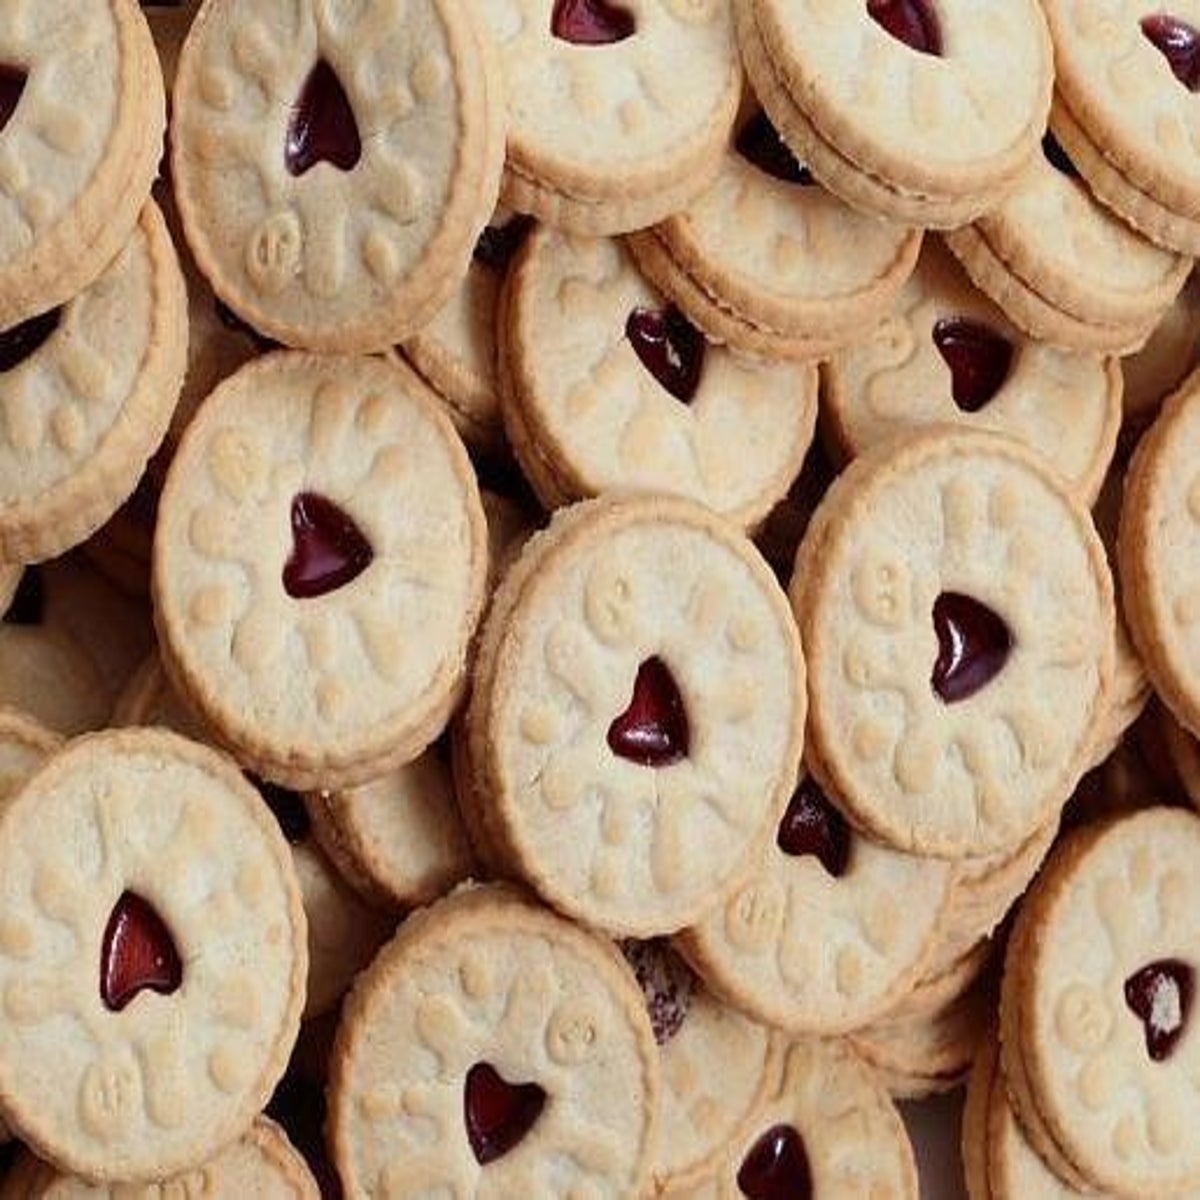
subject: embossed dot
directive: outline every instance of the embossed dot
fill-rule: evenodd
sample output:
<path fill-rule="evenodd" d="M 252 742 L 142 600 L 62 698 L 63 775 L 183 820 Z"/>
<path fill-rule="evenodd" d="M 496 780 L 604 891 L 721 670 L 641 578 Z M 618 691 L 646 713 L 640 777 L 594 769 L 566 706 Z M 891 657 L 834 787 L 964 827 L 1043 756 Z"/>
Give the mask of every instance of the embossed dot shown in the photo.
<path fill-rule="evenodd" d="M 561 723 L 558 711 L 546 703 L 534 703 L 523 711 L 520 720 L 520 731 L 523 738 L 533 745 L 545 746 L 559 739 Z"/>
<path fill-rule="evenodd" d="M 592 1058 L 600 1047 L 605 1028 L 605 1022 L 601 1011 L 590 997 L 579 996 L 565 1000 L 554 1010 L 547 1024 L 545 1037 L 547 1051 L 552 1060 L 560 1065 L 577 1066 Z"/>
<path fill-rule="evenodd" d="M 876 762 L 885 755 L 892 740 L 886 726 L 872 718 L 864 718 L 857 722 L 851 734 L 851 742 L 856 756 L 867 764 Z"/>
<path fill-rule="evenodd" d="M 839 952 L 836 958 L 835 971 L 837 986 L 840 993 L 845 996 L 855 996 L 861 993 L 864 981 L 864 966 L 859 952 L 853 946 L 844 946 Z"/>
<path fill-rule="evenodd" d="M 256 289 L 268 295 L 274 295 L 284 290 L 296 276 L 300 267 L 303 243 L 303 234 L 298 216 L 290 210 L 272 214 L 263 220 L 250 235 L 246 245 L 245 264 L 248 277 Z"/>
<path fill-rule="evenodd" d="M 64 404 L 55 409 L 52 415 L 50 425 L 55 443 L 60 449 L 69 454 L 76 454 L 83 446 L 86 439 L 87 429 L 84 417 L 80 409 L 75 404 Z"/>
<path fill-rule="evenodd" d="M 1055 1028 L 1059 1038 L 1071 1049 L 1081 1054 L 1092 1054 L 1106 1043 L 1112 1028 L 1112 1015 L 1103 998 L 1094 990 L 1084 985 L 1077 984 L 1069 987 L 1062 993 L 1055 1006 Z"/>
<path fill-rule="evenodd" d="M 395 279 L 400 269 L 401 262 L 399 248 L 390 237 L 380 231 L 372 231 L 364 237 L 362 248 L 363 261 L 371 275 L 382 283 L 387 284 Z"/>
<path fill-rule="evenodd" d="M 428 102 L 434 99 L 445 87 L 450 77 L 450 68 L 443 54 L 431 50 L 423 56 L 413 69 L 410 78 L 412 93 L 422 101 Z"/>
<path fill-rule="evenodd" d="M 620 645 L 632 640 L 638 628 L 638 601 L 628 571 L 617 561 L 609 559 L 596 564 L 588 578 L 584 600 L 584 615 L 589 628 L 606 645 Z"/>
<path fill-rule="evenodd" d="M 727 935 L 735 947 L 751 950 L 760 950 L 776 941 L 782 924 L 785 905 L 785 897 L 781 885 L 772 879 L 743 888 L 727 905 L 725 922 Z"/>
<path fill-rule="evenodd" d="M 207 1063 L 209 1076 L 215 1086 L 224 1093 L 231 1095 L 243 1091 L 250 1081 L 253 1068 L 253 1058 L 232 1045 L 225 1045 L 217 1048 L 210 1054 Z"/>
<path fill-rule="evenodd" d="M 227 623 L 232 618 L 233 604 L 233 596 L 227 588 L 221 585 L 211 585 L 203 588 L 192 597 L 188 607 L 189 621 L 195 626 L 202 628 L 210 628 Z"/>
<path fill-rule="evenodd" d="M 495 978 L 493 970 L 484 956 L 471 953 L 465 957 L 460 965 L 459 974 L 464 993 L 471 999 L 480 1000 L 491 994 L 495 985 Z"/>

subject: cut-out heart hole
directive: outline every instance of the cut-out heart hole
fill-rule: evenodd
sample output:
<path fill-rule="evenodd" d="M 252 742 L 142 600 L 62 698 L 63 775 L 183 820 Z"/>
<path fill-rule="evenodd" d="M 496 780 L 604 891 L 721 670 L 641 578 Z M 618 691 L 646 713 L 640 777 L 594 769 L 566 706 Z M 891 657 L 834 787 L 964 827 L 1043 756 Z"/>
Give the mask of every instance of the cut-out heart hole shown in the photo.
<path fill-rule="evenodd" d="M 626 334 L 641 363 L 672 396 L 686 405 L 694 399 L 700 382 L 707 346 L 705 336 L 673 305 L 661 310 L 639 308 L 630 313 L 626 326 Z"/>
<path fill-rule="evenodd" d="M 41 625 L 44 619 L 45 607 L 44 587 L 40 568 L 33 566 L 24 569 L 11 605 L 3 618 L 5 624 L 30 627 Z"/>
<path fill-rule="evenodd" d="M 939 319 L 933 327 L 932 335 L 934 343 L 952 373 L 952 397 L 959 410 L 969 413 L 978 412 L 992 400 L 1008 378 L 1015 349 L 1009 340 L 984 323 L 965 317 Z"/>
<path fill-rule="evenodd" d="M 940 57 L 942 53 L 942 40 L 939 21 L 931 4 L 926 0 L 867 0 L 867 11 L 870 17 L 893 37 L 922 54 Z"/>
<path fill-rule="evenodd" d="M 4 64 L 0 64 L 0 133 L 4 130 L 16 111 L 24 91 L 28 76 L 24 70 Z"/>
<path fill-rule="evenodd" d="M 1143 1022 L 1147 1052 L 1154 1062 L 1164 1061 L 1173 1053 L 1186 1028 L 1193 1000 L 1195 979 L 1193 968 L 1180 960 L 1170 959 L 1150 963 L 1126 980 L 1124 990 L 1127 1006 Z"/>
<path fill-rule="evenodd" d="M 636 23 L 632 13 L 609 0 L 555 0 L 551 18 L 551 30 L 554 37 L 572 44 L 588 46 L 599 46 L 617 43 L 632 37 L 636 30 Z"/>
<path fill-rule="evenodd" d="M 472 1066 L 467 1074 L 464 1091 L 464 1119 L 469 1142 L 477 1161 L 482 1167 L 504 1156 L 519 1144 L 537 1122 L 547 1102 L 547 1093 L 537 1083 L 509 1084 L 491 1064 L 481 1062 Z"/>
<path fill-rule="evenodd" d="M 20 324 L 0 333 L 0 374 L 10 372 L 38 351 L 56 331 L 60 325 L 62 312 L 60 307 L 34 317 Z"/>
<path fill-rule="evenodd" d="M 738 1187 L 749 1200 L 811 1200 L 812 1194 L 811 1170 L 802 1138 L 792 1126 L 780 1124 L 767 1130 L 753 1145 L 743 1162 L 737 1176 Z"/>
<path fill-rule="evenodd" d="M 851 848 L 851 833 L 845 818 L 829 801 L 820 787 L 811 776 L 804 776 L 777 830 L 777 844 L 780 850 L 792 857 L 815 856 L 830 877 L 841 878 L 848 868 Z"/>
<path fill-rule="evenodd" d="M 1176 79 L 1192 93 L 1200 92 L 1200 31 L 1183 19 L 1164 13 L 1157 13 L 1145 17 L 1141 22 L 1141 28 L 1144 35 L 1163 55 Z"/>
<path fill-rule="evenodd" d="M 622 951 L 632 967 L 645 998 L 656 1042 L 663 1047 L 678 1034 L 685 1022 L 696 986 L 696 977 L 682 957 L 672 949 L 668 939 L 654 939 L 646 941 L 628 940 L 621 943 Z"/>
<path fill-rule="evenodd" d="M 1046 159 L 1056 170 L 1070 178 L 1075 179 L 1079 178 L 1079 173 L 1072 160 L 1052 133 L 1047 132 L 1044 137 L 1042 143 L 1043 152 Z"/>
<path fill-rule="evenodd" d="M 660 768 L 679 762 L 687 756 L 689 748 L 689 726 L 682 696 L 668 666 L 657 656 L 640 664 L 635 680 L 632 698 L 628 708 L 613 721 L 608 731 L 607 742 L 614 754 L 642 766 Z"/>
<path fill-rule="evenodd" d="M 351 517 L 333 502 L 316 493 L 304 493 L 294 497 L 291 514 L 293 552 L 283 570 L 283 584 L 288 595 L 297 599 L 316 598 L 334 591 L 351 582 L 370 566 L 374 558 L 373 549 Z"/>
<path fill-rule="evenodd" d="M 100 967 L 100 991 L 103 1002 L 110 1011 L 120 1012 L 142 991 L 147 989 L 165 995 L 173 993 L 182 984 L 183 968 L 173 938 L 165 923 L 150 903 L 134 893 L 125 891 L 113 908 L 103 937 Z"/>
<path fill-rule="evenodd" d="M 301 796 L 293 791 L 267 781 L 249 771 L 243 774 L 256 789 L 276 819 L 285 838 L 293 846 L 305 841 L 311 832 L 311 824 L 307 809 Z"/>
<path fill-rule="evenodd" d="M 311 71 L 293 108 L 285 142 L 285 163 L 292 176 L 300 177 L 319 163 L 325 162 L 342 171 L 349 172 L 361 159 L 362 144 L 352 105 L 335 71 L 326 60 L 320 59 Z"/>
<path fill-rule="evenodd" d="M 486 227 L 477 241 L 474 252 L 475 261 L 499 274 L 506 272 L 512 260 L 534 226 L 533 218 L 526 216 L 516 216 L 502 225 Z"/>
<path fill-rule="evenodd" d="M 947 592 L 938 596 L 933 608 L 932 621 L 938 644 L 938 652 L 931 678 L 933 689 L 946 704 L 953 704 L 970 698 L 992 681 L 1005 666 L 1013 646 L 1012 634 L 1004 620 L 991 609 L 971 597 L 958 593 Z"/>
<path fill-rule="evenodd" d="M 761 111 L 742 128 L 734 144 L 737 151 L 743 158 L 762 172 L 784 182 L 812 187 L 814 181 L 808 167 L 802 164 L 783 141 L 765 113 Z"/>

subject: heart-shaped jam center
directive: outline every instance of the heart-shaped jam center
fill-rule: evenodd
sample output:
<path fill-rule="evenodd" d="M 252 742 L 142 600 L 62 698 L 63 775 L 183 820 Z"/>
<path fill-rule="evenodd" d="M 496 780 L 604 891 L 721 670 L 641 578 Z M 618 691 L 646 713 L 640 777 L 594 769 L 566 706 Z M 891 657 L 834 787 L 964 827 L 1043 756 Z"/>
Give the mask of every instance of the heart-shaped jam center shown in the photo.
<path fill-rule="evenodd" d="M 1070 178 L 1075 179 L 1079 178 L 1079 172 L 1065 150 L 1051 132 L 1047 132 L 1044 137 L 1042 143 L 1043 152 L 1046 159 L 1056 170 Z"/>
<path fill-rule="evenodd" d="M 632 967 L 643 992 L 657 1045 L 664 1046 L 678 1034 L 685 1021 L 696 986 L 696 977 L 682 957 L 673 950 L 666 938 L 645 941 L 627 940 L 621 943 L 621 949 Z"/>
<path fill-rule="evenodd" d="M 867 11 L 870 17 L 893 37 L 920 53 L 940 57 L 942 53 L 942 41 L 939 22 L 932 6 L 927 0 L 867 0 Z"/>
<path fill-rule="evenodd" d="M 311 71 L 293 108 L 285 142 L 285 163 L 292 176 L 300 177 L 319 163 L 325 162 L 342 171 L 351 171 L 361 159 L 362 144 L 352 105 L 336 73 L 327 61 L 320 59 Z"/>
<path fill-rule="evenodd" d="M 938 643 L 938 652 L 931 678 L 933 689 L 946 704 L 953 704 L 970 698 L 992 681 L 1005 666 L 1013 646 L 1011 631 L 1002 618 L 981 602 L 960 593 L 947 592 L 938 596 L 933 608 L 933 624 Z"/>
<path fill-rule="evenodd" d="M 1143 1022 L 1147 1052 L 1153 1061 L 1160 1062 L 1170 1057 L 1186 1029 L 1194 994 L 1195 978 L 1193 968 L 1180 960 L 1168 959 L 1148 964 L 1125 981 L 1124 989 L 1125 997 L 1129 1009 Z"/>
<path fill-rule="evenodd" d="M 536 1083 L 510 1084 L 490 1064 L 481 1062 L 472 1066 L 467 1074 L 464 1091 L 464 1120 L 470 1145 L 478 1163 L 484 1166 L 504 1156 L 520 1143 L 539 1119 L 547 1100 L 546 1092 Z"/>
<path fill-rule="evenodd" d="M 1141 28 L 1144 35 L 1163 55 L 1178 81 L 1192 93 L 1200 91 L 1200 32 L 1195 27 L 1181 19 L 1165 13 L 1158 13 L 1145 17 L 1141 22 Z"/>
<path fill-rule="evenodd" d="M 293 551 L 283 570 L 283 584 L 288 595 L 297 599 L 316 598 L 334 591 L 351 582 L 371 565 L 374 555 L 371 545 L 347 513 L 331 501 L 316 493 L 302 493 L 293 500 L 291 515 Z"/>
<path fill-rule="evenodd" d="M 608 0 L 555 0 L 551 18 L 551 31 L 556 38 L 575 45 L 596 46 L 613 44 L 627 39 L 635 33 L 636 23 L 632 12 Z"/>
<path fill-rule="evenodd" d="M 517 216 L 501 225 L 490 225 L 485 228 L 477 241 L 474 252 L 475 261 L 499 274 L 506 272 L 512 260 L 525 241 L 534 224 L 533 219 L 527 216 Z"/>
<path fill-rule="evenodd" d="M 802 1138 L 792 1126 L 780 1124 L 767 1130 L 755 1143 L 745 1158 L 738 1172 L 737 1181 L 740 1191 L 751 1200 L 812 1200 L 812 1176 L 807 1155 Z"/>
<path fill-rule="evenodd" d="M 965 317 L 939 319 L 932 329 L 933 342 L 952 373 L 952 397 L 959 410 L 969 413 L 978 412 L 992 400 L 1008 378 L 1014 350 L 1011 342 L 984 323 Z"/>
<path fill-rule="evenodd" d="M 688 405 L 694 398 L 699 386 L 707 345 L 704 335 L 673 305 L 661 310 L 638 308 L 629 314 L 626 326 L 626 334 L 641 363 L 674 398 Z"/>
<path fill-rule="evenodd" d="M 0 374 L 8 373 L 35 354 L 56 331 L 61 323 L 61 309 L 53 309 L 0 333 Z"/>
<path fill-rule="evenodd" d="M 799 161 L 780 137 L 777 131 L 765 113 L 760 112 L 741 129 L 735 144 L 737 152 L 752 165 L 766 174 L 787 183 L 811 186 L 814 182 L 810 170 Z"/>
<path fill-rule="evenodd" d="M 0 133 L 4 130 L 14 114 L 24 91 L 27 80 L 27 74 L 24 70 L 0 63 Z"/>
<path fill-rule="evenodd" d="M 44 619 L 45 605 L 44 587 L 40 568 L 31 565 L 24 570 L 12 601 L 2 620 L 7 624 L 30 627 L 40 625 Z"/>
<path fill-rule="evenodd" d="M 614 754 L 642 766 L 660 768 L 679 762 L 687 756 L 689 747 L 689 727 L 683 699 L 671 671 L 661 659 L 654 657 L 641 663 L 635 679 L 632 698 L 627 709 L 612 722 L 607 735 L 608 745 Z"/>
<path fill-rule="evenodd" d="M 836 879 L 844 875 L 849 863 L 851 840 L 850 829 L 844 817 L 830 802 L 812 776 L 805 776 L 792 799 L 777 831 L 777 845 L 782 852 L 791 857 L 815 856 L 830 876 Z"/>
<path fill-rule="evenodd" d="M 103 937 L 100 967 L 100 991 L 103 1002 L 110 1011 L 120 1012 L 142 991 L 147 989 L 165 995 L 173 993 L 181 986 L 183 969 L 174 941 L 165 923 L 149 902 L 134 893 L 125 891 L 113 908 Z"/>
<path fill-rule="evenodd" d="M 293 846 L 305 841 L 311 832 L 311 824 L 307 808 L 301 796 L 295 792 L 265 780 L 251 772 L 244 772 L 246 778 L 256 789 L 276 819 L 285 838 Z"/>

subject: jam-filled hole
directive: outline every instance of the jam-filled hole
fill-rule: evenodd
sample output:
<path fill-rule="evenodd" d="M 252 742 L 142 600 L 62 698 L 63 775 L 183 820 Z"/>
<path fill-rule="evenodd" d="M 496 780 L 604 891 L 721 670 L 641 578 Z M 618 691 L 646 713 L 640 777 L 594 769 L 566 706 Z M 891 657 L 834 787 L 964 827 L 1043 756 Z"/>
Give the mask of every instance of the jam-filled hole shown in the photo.
<path fill-rule="evenodd" d="M 938 650 L 931 678 L 933 689 L 946 705 L 967 700 L 988 685 L 1000 672 L 1007 662 L 1014 644 L 1011 631 L 1005 621 L 991 609 L 974 598 L 958 593 L 946 592 L 939 595 L 933 607 L 932 619 Z"/>
<path fill-rule="evenodd" d="M 1162 12 L 1146 16 L 1141 22 L 1142 33 L 1162 54 L 1177 80 L 1192 93 L 1200 92 L 1200 32 L 1194 26 L 1178 17 Z"/>
<path fill-rule="evenodd" d="M 736 139 L 735 148 L 740 156 L 763 173 L 784 182 L 804 186 L 812 186 L 815 182 L 807 166 L 801 163 L 782 139 L 766 114 L 761 111 L 743 126 Z"/>
<path fill-rule="evenodd" d="M 932 330 L 932 341 L 951 372 L 953 400 L 962 412 L 976 413 L 985 407 L 997 394 L 1008 378 L 1012 365 L 1014 346 L 1008 339 L 985 323 L 967 317 L 951 317 L 938 320 Z"/>
<path fill-rule="evenodd" d="M 643 366 L 667 392 L 682 403 L 690 404 L 697 393 L 703 369 L 707 346 L 705 337 L 678 308 L 672 305 L 662 309 L 637 308 L 630 313 L 626 325 L 626 335 Z"/>
<path fill-rule="evenodd" d="M 690 731 L 683 697 L 668 666 L 657 656 L 641 662 L 636 675 L 630 705 L 611 722 L 607 737 L 608 745 L 615 755 L 642 766 L 656 768 L 669 766 L 686 758 L 689 748 Z"/>
<path fill-rule="evenodd" d="M 323 161 L 344 172 L 352 171 L 361 159 L 362 143 L 352 105 L 333 67 L 324 59 L 320 59 L 309 74 L 293 107 L 285 141 L 285 163 L 291 175 L 299 178 Z"/>
<path fill-rule="evenodd" d="M 814 856 L 831 878 L 841 878 L 849 868 L 852 840 L 849 826 L 842 814 L 832 805 L 812 776 L 804 776 L 778 828 L 776 841 L 779 849 L 790 857 Z"/>
<path fill-rule="evenodd" d="M 12 118 L 21 100 L 28 78 L 27 72 L 21 68 L 12 65 L 0 63 L 0 132 L 2 132 Z"/>
<path fill-rule="evenodd" d="M 742 1162 L 737 1177 L 738 1188 L 750 1200 L 811 1200 L 813 1190 L 811 1170 L 803 1140 L 794 1126 L 779 1124 L 769 1129 L 758 1138 Z"/>
<path fill-rule="evenodd" d="M 464 1086 L 464 1121 L 470 1145 L 478 1164 L 485 1166 L 509 1153 L 523 1140 L 537 1122 L 548 1100 L 545 1090 L 535 1083 L 512 1084 L 505 1080 L 496 1068 L 485 1062 L 478 1062 L 469 1069 Z"/>
<path fill-rule="evenodd" d="M 110 915 L 102 941 L 100 968 L 100 995 L 106 1007 L 113 1012 L 123 1011 L 143 989 L 169 996 L 182 985 L 183 967 L 173 938 L 164 921 L 148 900 L 127 890 L 121 895 Z"/>
<path fill-rule="evenodd" d="M 1186 1030 L 1195 990 L 1195 975 L 1192 967 L 1178 959 L 1165 959 L 1148 964 L 1126 980 L 1124 987 L 1126 1003 L 1131 1012 L 1140 1019 L 1143 1025 L 1147 1053 L 1153 1062 L 1163 1062 L 1172 1055 Z"/>
<path fill-rule="evenodd" d="M 375 556 L 372 547 L 353 519 L 335 503 L 317 493 L 302 493 L 294 498 L 291 511 L 293 551 L 283 570 L 283 584 L 288 595 L 296 599 L 309 599 L 323 596 L 352 582 L 370 566 Z"/>
<path fill-rule="evenodd" d="M 636 31 L 636 22 L 632 13 L 612 0 L 555 0 L 551 15 L 551 31 L 554 37 L 565 42 L 583 46 L 600 46 L 614 44 L 630 38 Z"/>
<path fill-rule="evenodd" d="M 62 314 L 60 307 L 32 318 L 0 333 L 0 375 L 13 370 L 32 356 L 50 339 L 60 326 Z"/>
<path fill-rule="evenodd" d="M 622 951 L 633 970 L 644 995 L 656 1042 L 660 1046 L 665 1046 L 680 1032 L 686 1020 L 697 985 L 696 977 L 682 957 L 672 949 L 668 939 L 631 940 L 621 942 Z"/>
<path fill-rule="evenodd" d="M 867 12 L 872 19 L 892 36 L 919 53 L 937 57 L 942 56 L 942 38 L 939 21 L 932 4 L 927 0 L 867 0 Z"/>

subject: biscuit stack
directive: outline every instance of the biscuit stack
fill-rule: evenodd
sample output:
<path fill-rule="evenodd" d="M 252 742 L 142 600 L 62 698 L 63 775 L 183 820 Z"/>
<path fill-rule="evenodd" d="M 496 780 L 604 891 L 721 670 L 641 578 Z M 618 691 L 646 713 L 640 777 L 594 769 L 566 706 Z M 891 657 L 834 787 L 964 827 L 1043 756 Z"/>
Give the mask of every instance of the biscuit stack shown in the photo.
<path fill-rule="evenodd" d="M 1200 496 L 1200 347 L 1192 255 L 1200 252 L 1200 4 L 1159 11 L 1111 0 L 215 0 L 10 2 L 0 9 L 0 1109 L 8 1147 L 0 1199 L 103 1194 L 328 1197 L 884 1198 L 966 1187 L 971 1200 L 1191 1196 L 1200 1191 L 1200 1034 L 1192 1023 L 1200 949 Z M 968 1080 L 960 1165 L 947 1131 L 920 1168 L 899 1105 L 957 1091 Z"/>

